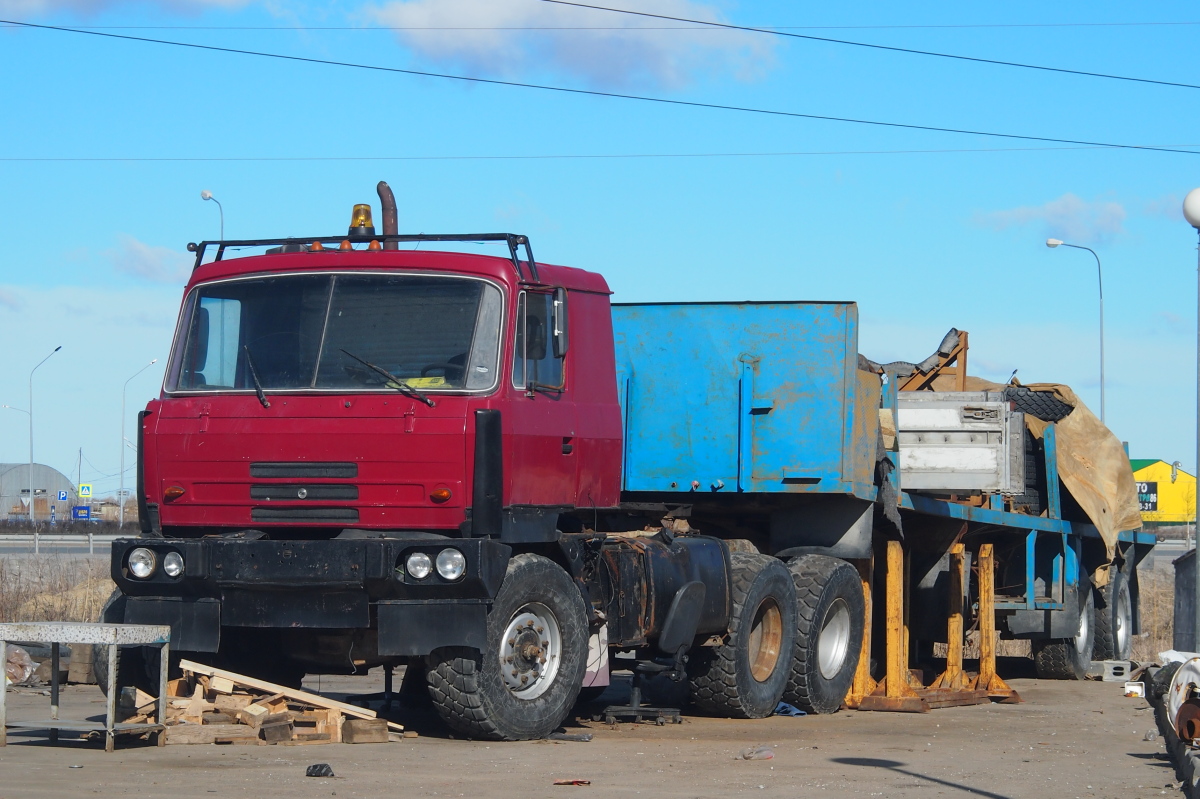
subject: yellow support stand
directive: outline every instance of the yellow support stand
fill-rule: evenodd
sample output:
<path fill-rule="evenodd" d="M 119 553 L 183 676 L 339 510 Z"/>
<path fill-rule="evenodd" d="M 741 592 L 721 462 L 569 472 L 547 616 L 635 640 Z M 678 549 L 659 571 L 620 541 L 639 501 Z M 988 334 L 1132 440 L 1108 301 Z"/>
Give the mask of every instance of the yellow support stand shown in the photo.
<path fill-rule="evenodd" d="M 905 563 L 902 542 L 890 539 L 886 545 L 886 574 L 885 597 L 886 629 L 886 654 L 887 666 L 885 678 L 870 695 L 864 697 L 857 708 L 863 711 L 926 712 L 931 708 L 911 687 L 907 658 L 907 627 L 905 623 Z"/>
<path fill-rule="evenodd" d="M 870 674 L 870 659 L 871 655 L 873 610 L 872 597 L 872 582 L 874 562 L 873 556 L 869 559 L 855 563 L 859 573 L 864 597 L 864 626 L 862 644 L 855 674 L 851 686 L 843 702 L 848 709 L 857 709 L 863 698 L 875 691 L 877 684 Z"/>
<path fill-rule="evenodd" d="M 980 671 L 972 687 L 986 694 L 990 699 L 997 699 L 1004 703 L 1018 703 L 1022 701 L 1017 693 L 1000 678 L 996 672 L 996 654 L 995 650 L 996 634 L 994 600 L 994 561 L 992 544 L 981 544 L 978 564 L 980 604 L 979 616 L 980 620 Z"/>

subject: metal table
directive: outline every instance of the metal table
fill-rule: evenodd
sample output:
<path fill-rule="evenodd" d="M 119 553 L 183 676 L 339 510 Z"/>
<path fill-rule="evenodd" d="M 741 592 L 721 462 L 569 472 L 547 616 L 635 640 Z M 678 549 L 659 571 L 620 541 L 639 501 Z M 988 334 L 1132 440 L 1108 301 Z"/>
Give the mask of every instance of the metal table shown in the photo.
<path fill-rule="evenodd" d="M 116 734 L 157 732 L 157 745 L 165 745 L 166 685 L 168 672 L 170 627 L 163 625 L 140 625 L 62 622 L 32 622 L 28 623 L 0 623 L 0 658 L 5 657 L 9 640 L 51 643 L 52 660 L 51 679 L 51 718 L 47 720 L 8 722 L 6 714 L 6 689 L 0 692 L 0 747 L 6 746 L 7 728 L 49 729 L 51 742 L 57 741 L 58 729 L 84 732 L 102 730 L 106 733 L 105 751 L 114 752 Z M 61 644 L 98 644 L 108 647 L 107 706 L 105 723 L 59 719 L 59 661 Z M 160 648 L 160 660 L 157 723 L 116 724 L 117 684 L 117 654 L 119 646 L 156 646 Z"/>

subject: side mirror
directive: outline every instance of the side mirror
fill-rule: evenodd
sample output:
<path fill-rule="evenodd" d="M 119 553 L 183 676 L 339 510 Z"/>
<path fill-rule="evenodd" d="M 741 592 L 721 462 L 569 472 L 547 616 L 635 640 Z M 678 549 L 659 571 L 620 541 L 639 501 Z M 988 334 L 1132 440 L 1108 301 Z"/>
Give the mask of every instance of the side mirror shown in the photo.
<path fill-rule="evenodd" d="M 568 340 L 567 292 L 565 288 L 560 287 L 555 289 L 553 297 L 553 351 L 556 358 L 564 357 L 568 348 Z"/>

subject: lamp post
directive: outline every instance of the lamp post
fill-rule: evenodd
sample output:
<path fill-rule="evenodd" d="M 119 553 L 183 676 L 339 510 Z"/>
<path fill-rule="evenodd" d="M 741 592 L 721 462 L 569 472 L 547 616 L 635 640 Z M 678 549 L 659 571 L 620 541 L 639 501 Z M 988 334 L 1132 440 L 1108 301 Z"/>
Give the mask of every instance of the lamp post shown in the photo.
<path fill-rule="evenodd" d="M 29 417 L 29 503 L 30 522 L 36 532 L 35 515 L 35 500 L 33 470 L 34 460 L 33 437 L 33 376 L 37 369 L 55 354 L 62 349 L 61 344 L 38 363 L 31 371 L 29 377 L 29 408 L 27 412 Z"/>
<path fill-rule="evenodd" d="M 1100 323 L 1100 391 L 1101 399 L 1100 408 L 1101 412 L 1100 416 L 1102 423 L 1105 422 L 1105 368 L 1104 345 L 1104 311 L 1101 264 L 1098 256 L 1093 249 L 1083 246 L 1070 244 L 1060 240 L 1051 238 L 1046 240 L 1046 246 L 1053 248 L 1060 246 L 1065 246 L 1077 249 L 1086 250 L 1092 254 L 1096 260 L 1098 276 Z"/>
<path fill-rule="evenodd" d="M 223 208 L 220 203 L 213 195 L 211 191 L 207 190 L 202 190 L 200 194 L 202 200 L 208 201 L 210 200 L 216 203 L 219 209 L 220 217 L 220 236 L 221 240 L 224 240 L 223 220 Z"/>
<path fill-rule="evenodd" d="M 1200 478 L 1197 480 L 1197 525 L 1194 537 L 1193 560 L 1193 568 L 1195 588 L 1193 611 L 1194 632 L 1193 649 L 1200 648 Z M 1200 244 L 1197 245 L 1198 255 L 1197 275 L 1198 279 L 1197 362 L 1197 449 L 1198 474 L 1200 472 Z M 1189 192 L 1184 199 L 1182 211 L 1187 222 L 1195 228 L 1200 236 L 1200 187 Z"/>
<path fill-rule="evenodd" d="M 122 391 L 121 418 L 121 446 L 119 479 L 120 485 L 118 497 L 119 501 L 119 529 L 123 529 L 125 510 L 124 465 L 126 441 L 125 437 L 126 401 L 126 390 L 129 382 L 157 362 L 157 357 L 132 375 L 125 381 Z"/>

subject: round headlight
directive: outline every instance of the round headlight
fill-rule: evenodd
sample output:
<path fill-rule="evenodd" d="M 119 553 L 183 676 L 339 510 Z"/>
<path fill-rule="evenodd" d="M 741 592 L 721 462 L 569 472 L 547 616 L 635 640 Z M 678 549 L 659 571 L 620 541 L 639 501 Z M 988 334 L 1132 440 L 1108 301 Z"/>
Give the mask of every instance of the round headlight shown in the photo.
<path fill-rule="evenodd" d="M 176 578 L 182 575 L 184 571 L 184 564 L 183 557 L 177 552 L 170 552 L 164 556 L 163 563 L 163 570 L 169 577 Z"/>
<path fill-rule="evenodd" d="M 466 559 L 458 549 L 448 548 L 441 551 L 436 558 L 436 567 L 440 576 L 447 581 L 454 581 L 462 577 L 466 566 Z"/>
<path fill-rule="evenodd" d="M 154 553 L 150 549 L 140 547 L 130 551 L 127 562 L 129 570 L 134 576 L 140 579 L 144 579 L 149 577 L 153 574 L 156 563 L 156 558 Z"/>
<path fill-rule="evenodd" d="M 430 558 L 426 553 L 418 552 L 408 556 L 406 563 L 406 568 L 409 575 L 416 579 L 420 580 L 425 578 L 432 572 L 432 562 Z"/>

